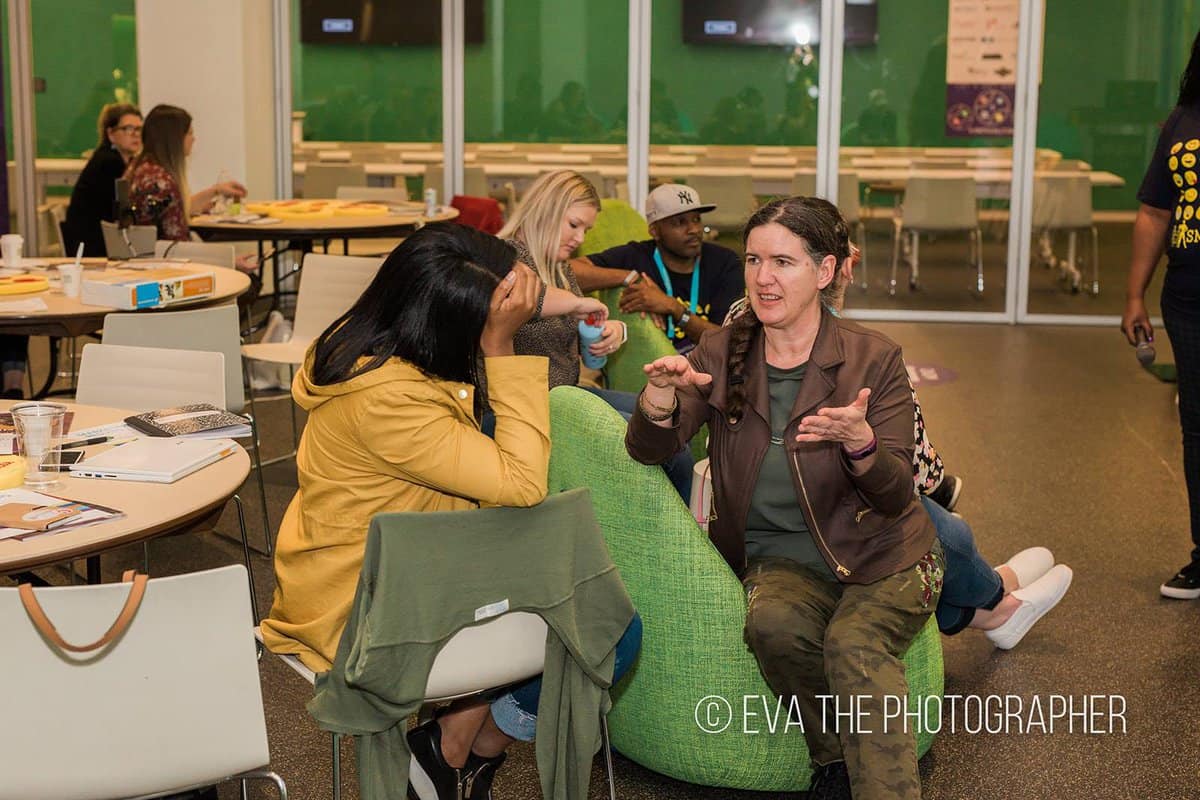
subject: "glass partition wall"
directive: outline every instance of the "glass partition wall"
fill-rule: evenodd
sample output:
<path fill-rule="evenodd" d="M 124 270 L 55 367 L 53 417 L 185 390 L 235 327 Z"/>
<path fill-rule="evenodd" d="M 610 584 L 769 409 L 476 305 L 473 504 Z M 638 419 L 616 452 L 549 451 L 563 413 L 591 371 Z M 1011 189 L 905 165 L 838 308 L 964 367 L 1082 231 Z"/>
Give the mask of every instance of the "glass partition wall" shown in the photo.
<path fill-rule="evenodd" d="M 705 215 L 705 222 L 722 244 L 741 252 L 741 226 L 762 200 L 798 192 L 811 193 L 815 180 L 821 3 L 813 1 L 787 4 L 700 2 L 689 0 L 653 0 L 651 21 L 649 167 L 651 183 L 679 182 L 694 186 L 705 203 L 717 203 L 718 209 Z"/>
<path fill-rule="evenodd" d="M 1134 4 L 1113 0 L 1063 0 L 1046 4 L 1043 65 L 1038 107 L 1037 146 L 1061 157 L 1035 175 L 1031 257 L 1025 315 L 1031 320 L 1072 322 L 1085 317 L 1117 317 L 1123 312 L 1137 191 L 1150 160 L 1161 125 L 1175 104 L 1179 79 L 1200 22 L 1200 9 L 1193 3 L 1152 0 Z M 1146 295 L 1147 308 L 1157 316 L 1164 269 L 1159 268 Z"/>
<path fill-rule="evenodd" d="M 315 165 L 314 176 L 320 176 L 320 195 L 331 195 L 337 185 L 363 185 L 403 189 L 408 196 L 419 198 L 427 180 L 437 188 L 440 201 L 443 115 L 442 13 L 440 0 L 410 0 L 404 3 L 340 3 L 323 0 L 292 0 L 290 45 L 293 116 L 294 193 L 298 196 L 310 196 L 318 181 L 308 181 L 310 192 L 304 191 L 309 165 Z M 467 25 L 468 36 L 477 34 L 474 26 Z M 482 3 L 467 3 L 474 11 Z"/>
<path fill-rule="evenodd" d="M 598 3 L 585 0 L 487 0 L 482 4 L 484 27 L 477 42 L 467 37 L 464 66 L 465 112 L 464 186 L 467 194 L 489 193 L 511 207 L 537 175 L 558 168 L 571 168 L 588 177 L 604 197 L 627 196 L 628 38 L 629 13 L 626 3 Z"/>
<path fill-rule="evenodd" d="M 845 3 L 848 28 L 852 14 L 874 10 L 874 38 L 865 32 L 847 43 L 843 55 L 839 167 L 839 203 L 864 254 L 845 302 L 848 313 L 877 318 L 903 318 L 932 312 L 939 315 L 986 314 L 991 318 L 1008 313 L 1009 237 L 1012 185 L 1014 109 L 1019 2 L 955 2 L 953 14 L 949 0 L 909 0 L 904 3 Z"/>

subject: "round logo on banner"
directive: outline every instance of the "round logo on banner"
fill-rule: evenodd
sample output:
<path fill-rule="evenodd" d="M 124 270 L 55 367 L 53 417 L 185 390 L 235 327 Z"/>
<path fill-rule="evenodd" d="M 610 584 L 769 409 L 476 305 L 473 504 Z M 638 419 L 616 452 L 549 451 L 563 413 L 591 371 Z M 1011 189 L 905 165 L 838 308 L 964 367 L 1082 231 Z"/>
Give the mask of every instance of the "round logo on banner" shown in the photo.
<path fill-rule="evenodd" d="M 953 382 L 958 378 L 957 373 L 950 369 L 942 366 L 927 364 L 910 364 L 905 365 L 911 385 L 915 388 Z"/>

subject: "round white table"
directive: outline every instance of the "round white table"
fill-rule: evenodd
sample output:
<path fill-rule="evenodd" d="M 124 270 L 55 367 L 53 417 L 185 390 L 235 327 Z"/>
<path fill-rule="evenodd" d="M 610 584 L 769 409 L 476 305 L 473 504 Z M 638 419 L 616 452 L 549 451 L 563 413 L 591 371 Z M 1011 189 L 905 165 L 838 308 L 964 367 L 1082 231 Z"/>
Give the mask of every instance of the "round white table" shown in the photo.
<path fill-rule="evenodd" d="M 249 474 L 250 460 L 245 450 L 238 446 L 234 453 L 171 484 L 73 477 L 70 473 L 62 473 L 62 479 L 57 485 L 45 488 L 25 487 L 47 494 L 119 510 L 123 517 L 61 532 L 34 536 L 22 540 L 0 539 L 0 574 L 14 573 L 79 558 L 95 556 L 112 549 L 165 534 L 184 530 L 220 512 L 228 501 L 239 489 Z M 77 430 L 119 421 L 136 412 L 92 406 L 65 404 L 75 415 L 70 428 Z M 13 403 L 2 402 L 0 410 L 7 410 Z M 89 448 L 88 453 L 99 451 L 101 445 Z"/>

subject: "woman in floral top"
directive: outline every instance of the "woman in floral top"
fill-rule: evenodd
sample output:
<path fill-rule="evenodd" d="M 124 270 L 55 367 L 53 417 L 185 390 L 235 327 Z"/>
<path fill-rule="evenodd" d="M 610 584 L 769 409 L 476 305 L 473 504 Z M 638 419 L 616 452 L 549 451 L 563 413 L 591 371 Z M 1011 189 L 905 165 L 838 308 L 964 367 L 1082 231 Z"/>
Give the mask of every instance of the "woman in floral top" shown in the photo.
<path fill-rule="evenodd" d="M 126 175 L 130 182 L 130 199 L 133 206 L 135 224 L 156 225 L 158 238 L 168 240 L 185 240 L 189 238 L 189 217 L 191 213 L 203 213 L 211 207 L 218 194 L 239 199 L 246 195 L 246 187 L 235 181 L 227 181 L 211 185 L 189 197 L 185 163 L 195 141 L 191 115 L 182 108 L 161 104 L 154 107 L 145 118 L 142 133 L 143 149 L 130 165 Z"/>

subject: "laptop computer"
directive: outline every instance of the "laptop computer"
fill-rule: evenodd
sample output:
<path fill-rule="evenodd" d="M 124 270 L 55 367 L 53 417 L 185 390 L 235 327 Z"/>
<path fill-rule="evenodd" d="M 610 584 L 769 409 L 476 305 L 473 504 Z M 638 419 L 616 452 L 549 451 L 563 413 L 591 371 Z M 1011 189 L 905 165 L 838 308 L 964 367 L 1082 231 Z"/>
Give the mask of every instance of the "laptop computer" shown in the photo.
<path fill-rule="evenodd" d="M 70 466 L 70 471 L 73 476 L 147 482 L 172 483 L 201 468 L 235 452 L 238 446 L 232 439 L 140 438 L 126 444 L 113 448 Z"/>

